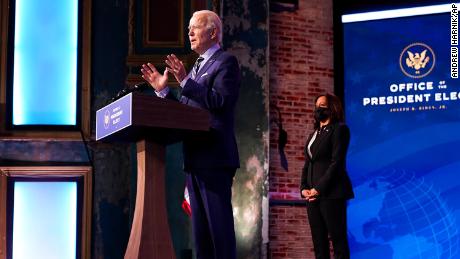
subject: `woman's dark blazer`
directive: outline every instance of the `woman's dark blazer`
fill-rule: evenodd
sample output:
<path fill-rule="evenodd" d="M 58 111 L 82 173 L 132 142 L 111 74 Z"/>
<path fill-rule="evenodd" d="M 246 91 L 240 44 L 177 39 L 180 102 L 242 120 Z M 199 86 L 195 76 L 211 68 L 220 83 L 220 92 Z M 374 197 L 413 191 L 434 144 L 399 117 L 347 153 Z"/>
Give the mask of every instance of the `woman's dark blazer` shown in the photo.
<path fill-rule="evenodd" d="M 347 151 L 350 140 L 350 132 L 348 126 L 342 123 L 333 123 L 322 128 L 321 133 L 317 135 L 316 139 L 311 148 L 312 157 L 310 157 L 307 151 L 308 145 L 313 135 L 313 133 L 308 137 L 304 151 L 306 159 L 302 172 L 300 190 L 315 188 L 319 193 L 319 198 L 330 199 L 349 199 L 354 197 L 351 182 L 346 171 L 346 159 Z"/>

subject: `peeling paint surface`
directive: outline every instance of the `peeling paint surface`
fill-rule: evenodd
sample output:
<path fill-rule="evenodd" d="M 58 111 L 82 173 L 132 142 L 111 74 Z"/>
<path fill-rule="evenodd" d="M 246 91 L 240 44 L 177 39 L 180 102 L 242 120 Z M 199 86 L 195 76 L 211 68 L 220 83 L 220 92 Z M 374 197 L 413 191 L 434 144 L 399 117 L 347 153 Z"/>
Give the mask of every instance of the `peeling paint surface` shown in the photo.
<path fill-rule="evenodd" d="M 222 1 L 222 15 L 224 26 L 224 48 L 238 58 L 240 64 L 242 76 L 242 82 L 237 109 L 236 124 L 236 131 L 241 163 L 241 167 L 237 172 L 233 186 L 233 202 L 237 245 L 237 258 L 267 258 L 266 247 L 268 243 L 268 221 L 268 205 L 267 199 L 268 187 L 268 94 L 268 2 L 261 0 L 236 0 L 234 1 Z"/>
<path fill-rule="evenodd" d="M 68 141 L 24 140 L 2 140 L 0 143 L 0 161 L 8 161 L 9 163 L 20 164 L 26 164 L 32 162 L 61 162 L 76 163 L 87 162 L 88 160 L 84 144 L 79 141 Z"/>

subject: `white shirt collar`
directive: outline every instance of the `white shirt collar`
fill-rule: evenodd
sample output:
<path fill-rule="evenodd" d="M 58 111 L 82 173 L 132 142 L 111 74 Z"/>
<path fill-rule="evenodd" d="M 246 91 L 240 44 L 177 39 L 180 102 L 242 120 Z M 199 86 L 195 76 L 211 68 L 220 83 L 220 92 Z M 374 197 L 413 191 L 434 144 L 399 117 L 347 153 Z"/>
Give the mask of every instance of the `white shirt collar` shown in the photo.
<path fill-rule="evenodd" d="M 204 59 L 201 64 L 205 64 L 214 53 L 220 49 L 220 45 L 217 43 L 213 45 L 203 53 L 203 54 L 199 56 L 204 58 Z"/>

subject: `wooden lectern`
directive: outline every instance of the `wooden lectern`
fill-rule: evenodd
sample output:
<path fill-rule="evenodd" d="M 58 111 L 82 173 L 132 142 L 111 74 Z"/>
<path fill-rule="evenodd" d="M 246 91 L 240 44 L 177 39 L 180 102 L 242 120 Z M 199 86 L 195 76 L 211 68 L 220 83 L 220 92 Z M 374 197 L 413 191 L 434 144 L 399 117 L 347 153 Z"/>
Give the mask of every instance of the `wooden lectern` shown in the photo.
<path fill-rule="evenodd" d="M 136 202 L 133 221 L 129 240 L 124 259 L 176 258 L 172 242 L 166 209 L 165 186 L 165 157 L 166 145 L 180 141 L 180 136 L 192 131 L 209 131 L 209 113 L 204 110 L 191 107 L 175 101 L 135 93 L 131 93 L 97 111 L 96 118 L 96 139 L 107 141 L 137 141 L 137 168 L 138 172 Z"/>

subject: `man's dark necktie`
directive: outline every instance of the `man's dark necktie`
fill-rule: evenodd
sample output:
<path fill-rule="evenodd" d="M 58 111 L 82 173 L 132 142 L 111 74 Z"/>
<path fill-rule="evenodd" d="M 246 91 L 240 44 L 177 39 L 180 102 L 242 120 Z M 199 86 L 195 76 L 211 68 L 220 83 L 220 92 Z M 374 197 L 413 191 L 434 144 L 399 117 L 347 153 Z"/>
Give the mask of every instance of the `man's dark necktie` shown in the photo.
<path fill-rule="evenodd" d="M 196 61 L 194 66 L 193 69 L 193 78 L 195 78 L 199 70 L 201 64 L 204 59 L 204 58 L 200 56 Z"/>

